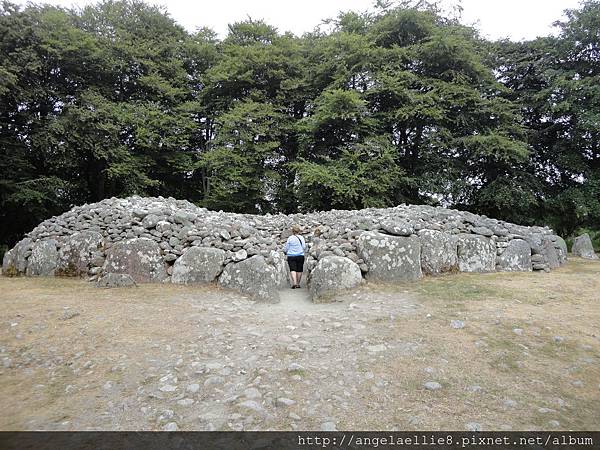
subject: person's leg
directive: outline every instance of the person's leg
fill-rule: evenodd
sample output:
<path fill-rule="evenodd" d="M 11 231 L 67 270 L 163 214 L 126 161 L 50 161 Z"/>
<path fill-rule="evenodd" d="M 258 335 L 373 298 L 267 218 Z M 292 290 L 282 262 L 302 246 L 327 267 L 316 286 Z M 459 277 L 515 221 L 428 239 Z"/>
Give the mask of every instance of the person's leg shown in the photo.
<path fill-rule="evenodd" d="M 290 271 L 291 279 L 291 283 L 292 289 L 295 285 L 296 287 L 296 272 L 294 271 Z"/>
<path fill-rule="evenodd" d="M 301 277 L 302 279 L 304 261 L 304 257 L 300 257 L 298 261 L 297 274 L 297 280 L 296 284 L 299 288 L 300 287 Z"/>

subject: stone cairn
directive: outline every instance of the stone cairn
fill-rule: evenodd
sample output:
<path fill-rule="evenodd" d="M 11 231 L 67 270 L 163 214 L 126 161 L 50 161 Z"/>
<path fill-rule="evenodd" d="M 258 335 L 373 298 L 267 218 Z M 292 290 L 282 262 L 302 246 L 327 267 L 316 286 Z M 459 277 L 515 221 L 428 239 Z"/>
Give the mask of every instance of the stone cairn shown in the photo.
<path fill-rule="evenodd" d="M 221 287 L 235 289 L 257 300 L 278 303 L 280 289 L 290 286 L 283 247 L 293 224 L 301 225 L 308 244 L 306 267 L 310 294 L 314 302 L 329 301 L 338 291 L 355 288 L 365 280 L 385 283 L 417 280 L 424 276 L 455 272 L 546 271 L 559 267 L 567 259 L 567 248 L 564 240 L 548 228 L 520 226 L 466 212 L 422 205 L 402 205 L 392 208 L 354 211 L 338 210 L 305 214 L 260 216 L 210 211 L 183 200 L 168 198 L 144 198 L 136 196 L 122 199 L 114 198 L 76 207 L 61 215 L 42 222 L 3 257 L 3 274 L 10 276 L 83 276 L 103 287 L 122 286 L 148 282 L 187 284 L 217 283 Z"/>

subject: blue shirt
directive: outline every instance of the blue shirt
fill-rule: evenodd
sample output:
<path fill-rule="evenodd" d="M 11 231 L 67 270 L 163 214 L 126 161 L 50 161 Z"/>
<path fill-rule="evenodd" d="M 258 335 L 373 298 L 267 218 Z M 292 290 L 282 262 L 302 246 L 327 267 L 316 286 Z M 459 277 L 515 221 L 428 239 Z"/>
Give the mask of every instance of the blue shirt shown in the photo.
<path fill-rule="evenodd" d="M 289 256 L 303 256 L 306 244 L 304 238 L 301 236 L 295 235 L 291 235 L 288 239 L 284 247 L 284 252 Z"/>

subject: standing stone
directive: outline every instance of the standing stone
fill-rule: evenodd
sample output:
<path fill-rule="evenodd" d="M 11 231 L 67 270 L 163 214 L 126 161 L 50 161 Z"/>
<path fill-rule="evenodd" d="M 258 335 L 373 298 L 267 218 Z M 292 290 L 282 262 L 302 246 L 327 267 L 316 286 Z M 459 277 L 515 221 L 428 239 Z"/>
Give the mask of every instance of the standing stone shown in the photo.
<path fill-rule="evenodd" d="M 27 258 L 31 250 L 33 243 L 32 239 L 28 238 L 24 238 L 15 245 L 15 247 L 7 253 L 3 259 L 3 274 L 7 276 L 15 276 L 23 274 L 26 272 L 27 262 Z"/>
<path fill-rule="evenodd" d="M 462 272 L 494 272 L 496 264 L 496 246 L 491 239 L 481 235 L 461 234 L 458 238 L 458 258 L 459 270 Z"/>
<path fill-rule="evenodd" d="M 554 241 L 554 245 L 558 255 L 559 263 L 562 265 L 567 259 L 568 252 L 566 243 L 562 237 L 555 235 L 551 237 Z"/>
<path fill-rule="evenodd" d="M 103 237 L 100 233 L 92 231 L 82 231 L 74 234 L 64 239 L 61 247 L 59 253 L 58 265 L 56 274 L 63 276 L 79 276 L 87 274 L 89 266 L 103 243 Z"/>
<path fill-rule="evenodd" d="M 49 239 L 42 241 L 38 241 L 34 243 L 28 260 L 26 272 L 26 276 L 54 276 L 58 265 L 58 257 L 57 244 L 56 240 Z"/>
<path fill-rule="evenodd" d="M 290 280 L 289 269 L 287 262 L 287 258 L 283 252 L 274 250 L 270 252 L 270 257 L 271 265 L 273 266 L 276 273 L 276 278 L 277 280 L 276 285 L 281 289 L 287 288 L 291 286 Z"/>
<path fill-rule="evenodd" d="M 514 271 L 532 271 L 531 248 L 529 244 L 524 240 L 518 239 L 514 239 L 509 242 L 502 255 L 498 256 L 496 261 L 498 271 L 505 271 L 509 272 Z"/>
<path fill-rule="evenodd" d="M 421 243 L 421 263 L 422 269 L 425 274 L 432 275 L 448 272 L 453 272 L 458 271 L 458 256 L 457 252 L 458 242 L 457 236 L 434 230 L 420 230 L 419 235 Z"/>
<path fill-rule="evenodd" d="M 183 284 L 200 283 L 210 283 L 214 281 L 222 271 L 225 258 L 225 251 L 216 248 L 204 247 L 192 247 L 175 261 L 171 279 L 173 283 Z"/>
<path fill-rule="evenodd" d="M 2 274 L 6 276 L 14 276 L 18 275 L 15 265 L 15 257 L 14 259 L 15 248 L 14 248 L 4 253 L 3 257 L 2 270 Z"/>
<path fill-rule="evenodd" d="M 269 303 L 278 303 L 280 300 L 278 292 L 278 276 L 276 271 L 272 266 L 268 264 L 263 256 L 256 255 L 243 261 L 235 263 L 231 263 L 227 265 L 220 276 L 218 281 L 219 285 L 223 287 L 237 290 L 252 297 L 257 300 Z"/>
<path fill-rule="evenodd" d="M 578 256 L 582 258 L 589 259 L 598 259 L 598 257 L 595 253 L 589 234 L 585 233 L 575 238 L 573 245 L 572 250 L 573 255 Z"/>
<path fill-rule="evenodd" d="M 542 241 L 542 254 L 544 257 L 546 263 L 550 269 L 557 269 L 560 265 L 557 252 L 555 248 L 554 244 L 550 239 L 545 237 Z"/>
<path fill-rule="evenodd" d="M 134 281 L 138 283 L 163 281 L 167 276 L 159 246 L 155 241 L 145 238 L 135 238 L 125 241 L 117 242 L 106 251 L 106 258 L 103 268 L 103 273 L 119 273 L 131 275 Z"/>
<path fill-rule="evenodd" d="M 361 284 L 362 280 L 361 270 L 357 264 L 348 258 L 337 256 L 327 256 L 321 259 L 310 275 L 310 292 L 313 302 L 317 303 L 321 303 L 326 301 L 339 291 L 355 288 Z"/>
<path fill-rule="evenodd" d="M 421 264 L 421 245 L 418 237 L 399 237 L 386 235 L 376 232 L 366 232 L 361 234 L 357 241 L 358 256 L 363 259 L 368 266 L 367 279 L 387 282 L 416 280 L 422 277 Z"/>

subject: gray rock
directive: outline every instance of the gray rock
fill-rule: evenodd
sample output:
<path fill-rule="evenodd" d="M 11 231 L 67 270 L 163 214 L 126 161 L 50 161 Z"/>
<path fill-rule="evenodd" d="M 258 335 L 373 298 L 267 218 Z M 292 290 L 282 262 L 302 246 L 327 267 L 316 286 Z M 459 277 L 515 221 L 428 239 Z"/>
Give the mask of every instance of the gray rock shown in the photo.
<path fill-rule="evenodd" d="M 595 253 L 589 234 L 585 233 L 577 237 L 576 237 L 573 243 L 572 250 L 573 255 L 576 256 L 587 259 L 598 259 L 598 257 Z"/>
<path fill-rule="evenodd" d="M 472 229 L 472 233 L 483 236 L 490 237 L 494 234 L 492 230 L 486 227 L 484 227 L 478 226 L 480 227 L 475 227 Z"/>
<path fill-rule="evenodd" d="M 155 228 L 160 221 L 159 217 L 153 214 L 147 214 L 143 219 L 141 223 L 144 228 L 149 229 Z"/>
<path fill-rule="evenodd" d="M 13 249 L 6 251 L 3 256 L 2 271 L 3 275 L 8 276 L 15 276 L 18 274 L 16 270 L 15 259 L 15 255 L 16 251 L 14 247 Z"/>
<path fill-rule="evenodd" d="M 87 275 L 89 267 L 92 263 L 103 244 L 103 237 L 100 233 L 92 231 L 83 231 L 72 234 L 64 239 L 58 255 L 58 266 L 55 274 L 62 276 L 82 276 Z"/>
<path fill-rule="evenodd" d="M 244 249 L 242 249 L 234 253 L 232 258 L 234 262 L 238 262 L 243 260 L 247 258 L 248 256 L 247 251 Z"/>
<path fill-rule="evenodd" d="M 214 281 L 222 271 L 225 258 L 225 251 L 219 249 L 207 247 L 191 247 L 180 257 L 175 261 L 171 279 L 173 283 L 183 284 L 202 283 L 210 283 Z"/>
<path fill-rule="evenodd" d="M 423 273 L 430 275 L 440 274 L 441 273 L 458 271 L 458 253 L 457 255 L 458 240 L 456 236 L 448 233 L 434 230 L 425 229 L 418 232 L 421 243 L 421 264 Z"/>
<path fill-rule="evenodd" d="M 276 285 L 280 289 L 287 288 L 291 286 L 289 271 L 289 268 L 287 263 L 287 259 L 284 253 L 280 251 L 274 250 L 270 252 L 270 265 L 274 268 L 276 277 Z M 304 268 L 304 272 L 308 273 L 307 262 L 306 260 Z M 303 282 L 305 279 L 303 277 Z"/>
<path fill-rule="evenodd" d="M 376 232 L 365 232 L 360 235 L 357 242 L 358 255 L 368 265 L 367 279 L 386 282 L 401 281 L 413 281 L 422 277 L 421 264 L 421 247 L 420 240 L 416 237 L 399 237 L 386 235 Z"/>
<path fill-rule="evenodd" d="M 333 431 L 337 431 L 336 424 L 333 422 L 329 421 L 321 424 L 321 431 L 329 432 Z"/>
<path fill-rule="evenodd" d="M 219 285 L 223 287 L 237 290 L 252 297 L 257 300 L 269 303 L 275 303 L 279 302 L 278 286 L 279 278 L 275 269 L 267 263 L 264 257 L 260 255 L 256 255 L 241 262 L 228 264 L 223 271 L 218 280 Z"/>
<path fill-rule="evenodd" d="M 413 234 L 414 230 L 413 226 L 409 223 L 404 221 L 391 221 L 383 221 L 380 225 L 380 229 L 386 233 L 397 236 L 409 236 Z"/>
<path fill-rule="evenodd" d="M 433 391 L 438 390 L 442 388 L 442 386 L 440 383 L 432 381 L 424 383 L 424 385 L 425 389 Z"/>
<path fill-rule="evenodd" d="M 279 397 L 276 401 L 276 406 L 285 406 L 283 407 L 291 406 L 295 404 L 297 402 L 288 398 L 283 397 Z"/>
<path fill-rule="evenodd" d="M 498 256 L 496 262 L 498 270 L 510 272 L 515 271 L 532 271 L 531 250 L 530 244 L 525 241 L 526 240 L 516 239 L 510 241 L 502 254 Z"/>
<path fill-rule="evenodd" d="M 128 274 L 124 274 L 106 273 L 100 277 L 96 284 L 97 287 L 104 288 L 109 288 L 122 287 L 135 286 L 136 284 L 132 277 Z"/>
<path fill-rule="evenodd" d="M 542 249 L 541 251 L 545 261 L 549 269 L 557 269 L 560 265 L 558 257 L 558 253 L 555 247 L 553 242 L 548 238 L 544 237 L 542 240 Z"/>
<path fill-rule="evenodd" d="M 265 410 L 264 409 L 260 404 L 253 400 L 247 400 L 240 403 L 238 404 L 241 408 L 250 410 L 256 412 L 262 412 Z"/>
<path fill-rule="evenodd" d="M 554 234 L 553 239 L 555 248 L 557 252 L 558 258 L 560 264 L 563 264 L 567 259 L 568 254 L 567 245 L 564 239 L 559 236 L 555 235 Z"/>
<path fill-rule="evenodd" d="M 461 329 L 465 327 L 465 323 L 463 321 L 459 320 L 452 320 L 450 325 L 451 325 L 452 328 L 457 329 Z"/>
<path fill-rule="evenodd" d="M 288 372 L 296 372 L 305 371 L 305 368 L 299 364 L 297 363 L 290 363 L 287 368 Z"/>
<path fill-rule="evenodd" d="M 14 267 L 14 271 L 18 274 L 23 274 L 26 272 L 27 264 L 27 259 L 31 251 L 33 244 L 33 240 L 29 238 L 24 238 L 15 245 L 14 249 L 13 259 Z"/>
<path fill-rule="evenodd" d="M 58 260 L 57 241 L 52 239 L 41 241 L 35 242 L 32 247 L 31 254 L 28 259 L 26 274 L 28 276 L 54 276 L 58 265 Z"/>
<path fill-rule="evenodd" d="M 103 273 L 128 274 L 138 283 L 163 281 L 167 276 L 159 246 L 155 241 L 145 238 L 136 238 L 129 240 L 116 243 L 106 251 L 106 259 L 103 268 Z"/>
<path fill-rule="evenodd" d="M 470 422 L 466 424 L 466 429 L 473 432 L 482 431 L 482 425 L 476 422 Z"/>
<path fill-rule="evenodd" d="M 361 284 L 362 280 L 361 270 L 357 264 L 348 258 L 337 256 L 328 256 L 319 260 L 310 277 L 309 289 L 313 302 L 318 303 L 328 300 L 337 293 L 346 290 L 355 288 Z"/>
<path fill-rule="evenodd" d="M 178 427 L 177 423 L 173 422 L 169 422 L 163 427 L 163 431 L 171 432 L 178 431 L 179 428 Z"/>
<path fill-rule="evenodd" d="M 496 263 L 496 247 L 493 241 L 487 237 L 475 235 L 462 234 L 458 236 L 458 263 L 460 272 L 494 272 Z"/>

